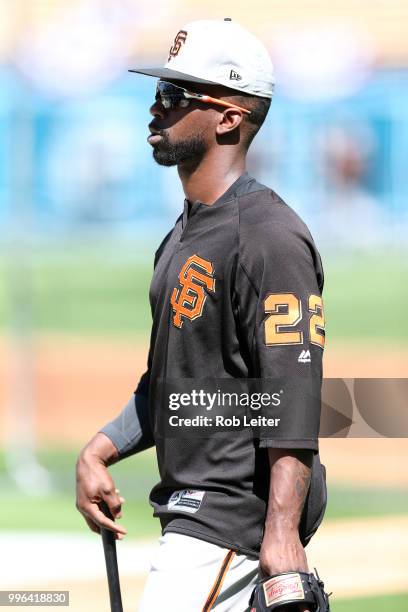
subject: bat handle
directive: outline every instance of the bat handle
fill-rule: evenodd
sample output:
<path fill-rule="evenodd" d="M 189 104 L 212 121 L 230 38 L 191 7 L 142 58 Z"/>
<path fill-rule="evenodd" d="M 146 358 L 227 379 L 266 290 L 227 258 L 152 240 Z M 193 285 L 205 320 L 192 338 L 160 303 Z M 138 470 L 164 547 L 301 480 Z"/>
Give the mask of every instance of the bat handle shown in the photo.
<path fill-rule="evenodd" d="M 101 528 L 101 533 L 103 544 L 105 559 L 108 581 L 110 601 L 111 608 L 111 612 L 123 612 L 118 566 L 117 562 L 116 539 L 115 533 L 110 530 L 105 528 Z M 114 520 L 112 515 L 105 501 L 99 503 L 100 510 L 110 519 Z"/>

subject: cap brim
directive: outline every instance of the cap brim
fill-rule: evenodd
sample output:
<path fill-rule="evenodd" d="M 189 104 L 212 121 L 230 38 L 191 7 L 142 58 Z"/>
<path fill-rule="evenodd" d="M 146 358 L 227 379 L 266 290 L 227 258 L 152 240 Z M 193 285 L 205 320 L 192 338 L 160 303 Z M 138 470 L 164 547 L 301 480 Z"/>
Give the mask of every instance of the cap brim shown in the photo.
<path fill-rule="evenodd" d="M 217 83 L 187 74 L 174 70 L 162 67 L 164 68 L 143 68 L 131 69 L 127 71 L 163 79 L 185 81 L 195 83 L 199 83 L 213 85 L 219 85 Z"/>

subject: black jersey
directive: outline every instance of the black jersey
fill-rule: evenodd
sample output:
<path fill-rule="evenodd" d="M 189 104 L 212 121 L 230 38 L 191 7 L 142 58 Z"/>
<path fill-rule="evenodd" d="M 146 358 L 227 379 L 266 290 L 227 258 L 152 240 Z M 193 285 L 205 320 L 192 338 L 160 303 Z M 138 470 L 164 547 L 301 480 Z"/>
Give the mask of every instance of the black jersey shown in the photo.
<path fill-rule="evenodd" d="M 315 452 L 311 489 L 301 524 L 301 539 L 306 543 L 322 518 L 325 501 L 325 488 L 318 453 L 318 442 L 324 325 L 322 300 L 323 274 L 320 258 L 308 229 L 295 212 L 272 191 L 245 173 L 211 206 L 185 201 L 183 213 L 156 252 L 150 295 L 153 322 L 147 371 L 140 381 L 136 394 L 148 395 L 151 426 L 154 437 L 161 481 L 151 490 L 150 501 L 165 530 L 190 535 L 249 554 L 258 555 L 262 540 L 269 485 L 269 465 L 266 447 L 310 449 Z M 226 380 L 284 381 L 292 398 L 278 409 L 280 427 L 260 426 L 257 437 L 244 428 L 219 432 L 213 430 L 206 435 L 172 435 L 166 425 L 170 411 L 164 383 L 168 380 L 182 391 L 188 381 L 194 381 L 195 389 L 201 379 Z"/>

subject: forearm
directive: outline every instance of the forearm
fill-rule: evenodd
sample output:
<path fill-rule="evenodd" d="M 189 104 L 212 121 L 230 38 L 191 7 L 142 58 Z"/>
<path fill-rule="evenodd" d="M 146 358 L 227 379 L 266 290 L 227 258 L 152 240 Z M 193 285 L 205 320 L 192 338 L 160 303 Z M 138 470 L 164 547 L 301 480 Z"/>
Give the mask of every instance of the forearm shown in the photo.
<path fill-rule="evenodd" d="M 299 537 L 299 524 L 310 482 L 313 455 L 312 451 L 297 451 L 268 448 L 270 467 L 270 487 L 264 534 L 261 550 L 260 561 L 261 570 L 267 575 L 276 574 L 287 571 L 308 571 L 307 559 Z"/>
<path fill-rule="evenodd" d="M 268 504 L 265 526 L 265 532 L 292 531 L 298 530 L 301 516 L 310 483 L 313 455 L 312 451 L 304 450 L 295 451 L 269 448 L 268 451 L 270 467 L 270 484 Z"/>

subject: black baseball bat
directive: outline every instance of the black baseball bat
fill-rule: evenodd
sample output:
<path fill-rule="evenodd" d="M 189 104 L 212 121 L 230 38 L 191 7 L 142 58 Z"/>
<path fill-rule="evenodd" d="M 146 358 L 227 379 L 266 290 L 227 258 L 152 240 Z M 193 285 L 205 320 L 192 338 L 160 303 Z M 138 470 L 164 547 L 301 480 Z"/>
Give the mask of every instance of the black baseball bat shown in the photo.
<path fill-rule="evenodd" d="M 101 528 L 101 532 L 105 559 L 110 599 L 111 612 L 123 612 L 118 566 L 117 559 L 116 542 L 115 533 L 109 529 Z M 100 510 L 110 519 L 114 520 L 112 515 L 105 501 L 99 503 Z"/>

